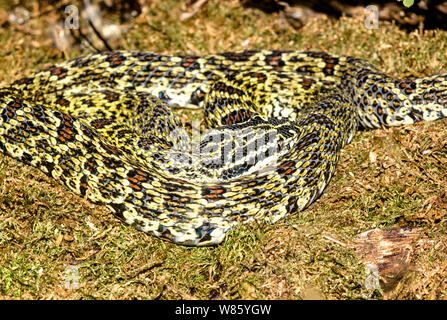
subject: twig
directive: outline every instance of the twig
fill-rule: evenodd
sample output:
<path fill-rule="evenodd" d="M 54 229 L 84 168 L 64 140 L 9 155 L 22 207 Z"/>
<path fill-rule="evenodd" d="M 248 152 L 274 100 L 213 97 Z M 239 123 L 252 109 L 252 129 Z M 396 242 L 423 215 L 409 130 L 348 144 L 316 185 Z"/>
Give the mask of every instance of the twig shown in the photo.
<path fill-rule="evenodd" d="M 90 41 L 88 37 L 82 33 L 80 26 L 78 29 L 77 29 L 80 36 L 77 36 L 74 31 L 74 29 L 68 29 L 70 30 L 70 34 L 72 35 L 74 39 L 80 43 L 82 42 L 82 39 L 85 39 L 88 44 L 89 44 L 91 48 L 97 52 L 98 52 L 102 51 L 100 50 L 94 46 L 94 44 Z"/>
<path fill-rule="evenodd" d="M 107 49 L 109 51 L 113 51 L 113 50 L 109 44 L 108 44 L 106 40 L 95 27 L 92 21 L 91 21 L 89 17 L 87 20 L 89 24 L 93 30 L 94 32 L 103 43 Z"/>
<path fill-rule="evenodd" d="M 324 239 L 325 237 L 326 239 L 336 243 L 344 247 L 348 246 L 344 243 L 332 237 L 327 235 L 323 235 Z"/>

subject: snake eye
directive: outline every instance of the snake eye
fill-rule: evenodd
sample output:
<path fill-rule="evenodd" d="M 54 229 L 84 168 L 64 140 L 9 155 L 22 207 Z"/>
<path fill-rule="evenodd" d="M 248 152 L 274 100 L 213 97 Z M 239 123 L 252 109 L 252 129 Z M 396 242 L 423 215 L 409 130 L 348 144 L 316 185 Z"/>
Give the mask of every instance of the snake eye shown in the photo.
<path fill-rule="evenodd" d="M 164 91 L 160 91 L 158 95 L 158 98 L 161 100 L 169 100 L 169 98 L 165 92 Z"/>
<path fill-rule="evenodd" d="M 203 225 L 197 228 L 196 229 L 196 234 L 198 239 L 200 239 L 199 242 L 205 242 L 211 240 L 211 235 L 210 237 L 211 232 L 213 232 L 215 228 L 211 227 L 209 226 L 211 225 L 205 224 L 207 225 Z"/>

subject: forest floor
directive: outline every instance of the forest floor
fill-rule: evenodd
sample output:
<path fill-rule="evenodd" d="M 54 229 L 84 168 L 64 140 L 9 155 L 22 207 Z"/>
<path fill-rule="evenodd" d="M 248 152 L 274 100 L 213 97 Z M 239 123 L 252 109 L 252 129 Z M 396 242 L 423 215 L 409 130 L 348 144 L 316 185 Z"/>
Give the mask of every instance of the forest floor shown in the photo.
<path fill-rule="evenodd" d="M 335 175 L 322 197 L 307 210 L 274 224 L 250 224 L 233 229 L 221 246 L 200 248 L 179 246 L 139 232 L 112 216 L 105 207 L 89 203 L 35 169 L 0 154 L 0 298 L 43 299 L 362 299 L 445 299 L 447 295 L 447 132 L 445 119 L 388 129 L 359 132 L 351 144 L 344 149 Z M 327 51 L 333 54 L 353 56 L 367 60 L 391 76 L 400 77 L 422 76 L 447 71 L 447 32 L 419 30 L 407 32 L 388 22 L 380 22 L 378 29 L 367 29 L 363 15 L 333 20 L 320 15 L 297 30 L 279 13 L 265 13 L 255 8 L 245 8 L 237 1 L 210 0 L 187 21 L 178 18 L 188 10 L 183 2 L 172 0 L 155 0 L 148 3 L 123 36 L 113 42 L 113 49 L 152 51 L 163 53 L 202 54 L 249 49 L 279 49 Z M 0 35 L 0 87 L 60 61 L 87 53 L 92 50 L 75 47 L 60 50 L 55 47 L 48 31 L 51 26 L 43 16 L 21 25 L 3 24 Z M 397 226 L 419 229 L 419 245 L 415 246 L 402 279 L 392 288 L 368 285 L 371 275 L 356 253 L 355 240 L 360 233 L 376 228 L 388 228 Z M 187 119 L 201 115 L 187 110 Z M 31 3 L 29 11 L 37 7 Z"/>

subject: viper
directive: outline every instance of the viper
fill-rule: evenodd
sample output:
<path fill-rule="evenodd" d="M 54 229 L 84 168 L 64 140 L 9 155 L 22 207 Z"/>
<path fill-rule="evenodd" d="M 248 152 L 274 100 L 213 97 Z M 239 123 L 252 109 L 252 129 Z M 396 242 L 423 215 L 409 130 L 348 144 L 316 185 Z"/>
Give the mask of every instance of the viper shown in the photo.
<path fill-rule="evenodd" d="M 323 52 L 306 52 L 259 50 L 197 56 L 167 55 L 143 52 L 121 51 L 90 54 L 52 66 L 0 89 L 0 150 L 6 155 L 37 168 L 75 193 L 92 201 L 107 206 L 116 216 L 140 230 L 181 244 L 198 246 L 221 243 L 228 231 L 238 224 L 256 220 L 272 223 L 289 215 L 305 209 L 321 195 L 333 176 L 342 148 L 351 141 L 359 128 L 372 129 L 409 124 L 419 121 L 439 119 L 447 115 L 447 73 L 412 79 L 395 79 L 384 74 L 367 62 L 353 57 L 331 55 Z M 198 139 L 192 139 L 173 108 L 203 108 L 204 130 Z"/>

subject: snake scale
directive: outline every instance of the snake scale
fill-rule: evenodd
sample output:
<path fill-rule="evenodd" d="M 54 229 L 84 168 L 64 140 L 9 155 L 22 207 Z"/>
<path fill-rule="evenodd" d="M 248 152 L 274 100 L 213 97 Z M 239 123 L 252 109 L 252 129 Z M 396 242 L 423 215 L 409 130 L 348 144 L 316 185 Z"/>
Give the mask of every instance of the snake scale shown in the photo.
<path fill-rule="evenodd" d="M 199 246 L 220 243 L 230 229 L 239 223 L 256 220 L 274 222 L 288 215 L 305 209 L 319 197 L 333 176 L 341 149 L 351 140 L 359 128 L 370 129 L 410 124 L 422 120 L 433 120 L 447 116 L 447 73 L 412 79 L 393 79 L 366 62 L 356 58 L 319 52 L 253 50 L 200 56 L 166 55 L 142 52 L 122 51 L 91 54 L 52 66 L 0 89 L 0 149 L 4 154 L 35 167 L 64 184 L 75 193 L 93 202 L 106 205 L 116 216 L 140 230 L 181 244 Z M 203 108 L 206 131 L 194 142 L 172 107 L 194 107 Z"/>

